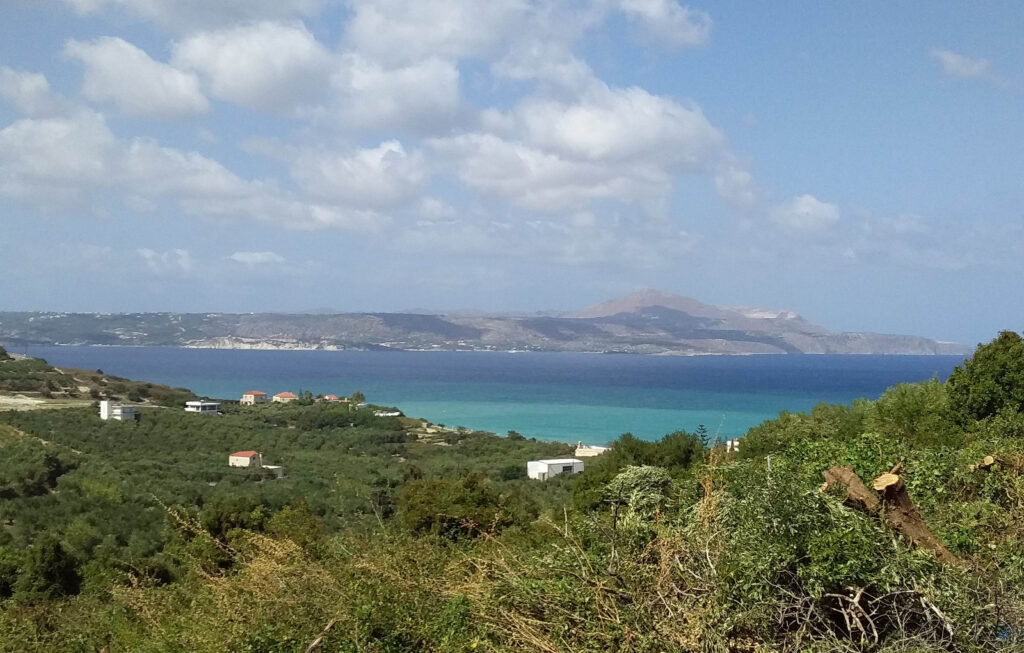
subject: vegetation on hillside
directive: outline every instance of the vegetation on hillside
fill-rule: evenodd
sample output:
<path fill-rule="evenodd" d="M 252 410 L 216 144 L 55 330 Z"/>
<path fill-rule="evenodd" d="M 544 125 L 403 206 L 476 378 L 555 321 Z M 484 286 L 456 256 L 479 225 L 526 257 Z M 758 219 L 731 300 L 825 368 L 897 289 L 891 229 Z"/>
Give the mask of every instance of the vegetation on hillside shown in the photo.
<path fill-rule="evenodd" d="M 184 401 L 196 398 L 190 390 L 145 382 L 140 382 L 105 374 L 100 370 L 91 371 L 53 367 L 42 359 L 22 357 L 12 357 L 0 347 L 0 393 L 18 393 L 32 398 L 97 400 L 102 399 L 123 400 L 137 403 L 167 406 L 180 406 Z"/>
<path fill-rule="evenodd" d="M 746 434 L 739 455 L 706 448 L 700 436 L 679 431 L 653 443 L 624 435 L 580 475 L 532 483 L 521 475 L 527 458 L 566 455 L 565 445 L 463 432 L 427 442 L 416 437 L 412 422 L 328 404 L 233 407 L 220 419 L 149 408 L 139 424 L 104 423 L 86 410 L 0 413 L 0 497 L 0 650 L 223 651 L 886 651 L 1017 651 L 1024 648 L 1024 366 L 1017 334 L 1004 333 L 955 371 L 949 381 L 895 386 L 875 401 L 819 406 L 807 414 L 783 414 Z M 942 558 L 895 527 L 882 491 L 881 511 L 865 510 L 841 486 L 822 486 L 823 474 L 840 466 L 864 480 L 896 475 L 922 522 L 950 554 Z M 289 469 L 285 479 L 225 466 L 228 452 L 253 448 Z"/>

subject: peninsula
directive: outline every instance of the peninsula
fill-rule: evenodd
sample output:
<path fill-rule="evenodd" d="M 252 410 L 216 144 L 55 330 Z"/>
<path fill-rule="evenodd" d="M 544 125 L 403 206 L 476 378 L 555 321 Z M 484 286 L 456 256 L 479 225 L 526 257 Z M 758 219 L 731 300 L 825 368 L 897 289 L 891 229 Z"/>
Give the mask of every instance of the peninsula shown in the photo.
<path fill-rule="evenodd" d="M 507 350 L 685 355 L 730 354 L 966 354 L 971 350 L 965 346 L 908 335 L 892 335 L 863 332 L 835 332 L 808 321 L 790 310 L 716 306 L 653 290 L 645 290 L 570 314 L 494 315 L 450 315 L 413 312 L 389 313 L 284 314 L 280 313 L 72 313 L 0 312 L 0 342 L 12 344 L 52 344 L 196 347 L 200 348 L 386 350 Z"/>

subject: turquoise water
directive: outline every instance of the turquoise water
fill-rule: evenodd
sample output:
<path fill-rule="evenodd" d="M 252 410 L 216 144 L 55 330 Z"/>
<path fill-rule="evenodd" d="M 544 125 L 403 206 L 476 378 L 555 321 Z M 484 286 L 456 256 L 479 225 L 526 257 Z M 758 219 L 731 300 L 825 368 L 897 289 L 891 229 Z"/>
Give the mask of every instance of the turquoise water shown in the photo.
<path fill-rule="evenodd" d="M 823 401 L 845 404 L 860 397 L 874 398 L 894 384 L 947 376 L 963 357 L 943 356 L 735 356 L 673 357 L 548 353 L 260 351 L 101 347 L 11 347 L 12 351 L 43 357 L 52 363 L 189 388 L 209 397 L 238 398 L 244 391 L 258 389 L 272 394 L 284 390 L 347 395 L 359 389 L 371 403 L 396 406 L 407 414 L 444 424 L 503 433 L 511 430 L 542 439 L 602 444 L 626 432 L 651 440 L 678 429 L 694 430 L 699 423 L 723 437 L 735 437 L 783 410 L 804 411 Z"/>

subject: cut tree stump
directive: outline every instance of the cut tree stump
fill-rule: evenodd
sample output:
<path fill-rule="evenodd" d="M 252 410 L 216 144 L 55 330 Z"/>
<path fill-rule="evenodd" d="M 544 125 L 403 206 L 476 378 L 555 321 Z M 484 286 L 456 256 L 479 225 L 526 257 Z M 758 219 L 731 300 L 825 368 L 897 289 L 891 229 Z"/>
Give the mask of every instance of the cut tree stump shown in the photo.
<path fill-rule="evenodd" d="M 981 462 L 971 465 L 972 471 L 977 469 L 987 471 L 997 465 L 1004 469 L 1009 470 L 1019 477 L 1024 471 L 1024 456 L 1010 454 L 1005 456 L 988 455 L 983 458 Z"/>
<path fill-rule="evenodd" d="M 898 464 L 892 470 L 877 477 L 872 482 L 873 492 L 867 488 L 851 467 L 835 466 L 823 472 L 825 482 L 822 491 L 834 486 L 842 487 L 845 491 L 847 504 L 874 515 L 880 516 L 884 523 L 900 532 L 915 546 L 923 547 L 932 551 L 941 563 L 950 563 L 958 560 L 931 531 L 921 517 L 920 513 L 911 499 L 904 483 L 898 473 L 903 467 Z"/>

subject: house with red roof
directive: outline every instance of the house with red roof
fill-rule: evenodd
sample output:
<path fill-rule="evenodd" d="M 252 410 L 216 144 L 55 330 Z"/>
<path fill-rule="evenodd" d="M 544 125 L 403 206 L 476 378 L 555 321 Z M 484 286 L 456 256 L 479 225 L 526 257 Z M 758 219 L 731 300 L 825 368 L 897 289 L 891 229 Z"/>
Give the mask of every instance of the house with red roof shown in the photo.
<path fill-rule="evenodd" d="M 274 395 L 272 401 L 278 403 L 288 403 L 298 399 L 297 395 L 291 392 L 286 391 Z"/>
<path fill-rule="evenodd" d="M 269 396 L 264 392 L 257 390 L 244 392 L 240 400 L 240 404 L 245 405 L 251 405 L 269 402 Z"/>
<path fill-rule="evenodd" d="M 262 458 L 259 452 L 252 450 L 234 452 L 229 455 L 229 466 L 235 467 L 258 468 L 262 467 Z"/>

